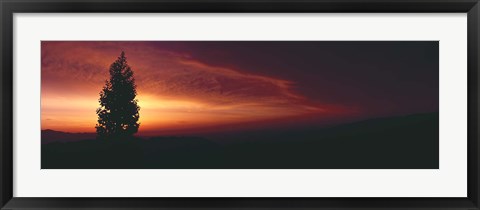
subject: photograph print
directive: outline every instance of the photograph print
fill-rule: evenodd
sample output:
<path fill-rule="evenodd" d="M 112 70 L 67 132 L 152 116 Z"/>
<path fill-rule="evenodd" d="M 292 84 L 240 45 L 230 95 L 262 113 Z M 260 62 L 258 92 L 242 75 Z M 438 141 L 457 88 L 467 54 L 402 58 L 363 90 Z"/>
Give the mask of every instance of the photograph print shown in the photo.
<path fill-rule="evenodd" d="M 439 169 L 439 41 L 41 41 L 41 169 Z"/>

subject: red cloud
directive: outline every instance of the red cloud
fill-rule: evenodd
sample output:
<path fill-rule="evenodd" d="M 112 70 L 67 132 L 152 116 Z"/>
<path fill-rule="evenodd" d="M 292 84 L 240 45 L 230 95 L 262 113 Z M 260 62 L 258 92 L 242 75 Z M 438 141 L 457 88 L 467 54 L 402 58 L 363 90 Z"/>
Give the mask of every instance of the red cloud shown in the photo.
<path fill-rule="evenodd" d="M 310 101 L 294 91 L 295 82 L 288 80 L 244 73 L 241 69 L 234 69 L 207 65 L 198 60 L 192 59 L 187 53 L 171 52 L 158 47 L 151 46 L 149 42 L 42 42 L 42 119 L 54 119 L 47 121 L 42 121 L 42 129 L 54 122 L 65 122 L 69 113 L 65 111 L 63 119 L 55 105 L 63 100 L 66 104 L 78 100 L 94 102 L 75 106 L 86 106 L 77 110 L 82 111 L 93 110 L 84 121 L 91 121 L 93 129 L 95 122 L 94 105 L 98 98 L 98 94 L 104 82 L 108 77 L 108 68 L 123 49 L 126 53 L 127 59 L 134 72 L 137 83 L 140 103 L 143 107 L 141 111 L 142 127 L 156 127 L 148 124 L 161 124 L 165 126 L 168 122 L 153 119 L 161 112 L 175 124 L 179 121 L 206 123 L 199 119 L 210 116 L 209 123 L 215 123 L 217 118 L 219 123 L 265 119 L 325 112 L 329 108 Z M 190 111 L 189 115 L 196 120 L 187 119 L 180 114 Z M 190 110 L 196 110 L 197 117 Z M 175 111 L 179 115 L 172 115 Z"/>

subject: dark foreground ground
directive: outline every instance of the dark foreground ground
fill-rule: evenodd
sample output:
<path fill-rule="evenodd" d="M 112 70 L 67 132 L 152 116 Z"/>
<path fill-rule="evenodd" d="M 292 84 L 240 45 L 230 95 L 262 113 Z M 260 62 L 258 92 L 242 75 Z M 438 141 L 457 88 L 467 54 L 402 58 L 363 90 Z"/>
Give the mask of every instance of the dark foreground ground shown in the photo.
<path fill-rule="evenodd" d="M 158 137 L 146 139 L 139 138 L 121 142 L 93 140 L 87 140 L 72 142 L 57 142 L 42 145 L 42 153 L 41 162 L 42 169 L 435 169 L 439 167 L 439 140 L 438 113 L 433 113 L 391 118 L 375 119 L 328 128 L 291 131 L 285 131 L 266 135 L 265 140 L 247 141 L 237 141 L 227 144 L 223 144 L 200 137 Z"/>

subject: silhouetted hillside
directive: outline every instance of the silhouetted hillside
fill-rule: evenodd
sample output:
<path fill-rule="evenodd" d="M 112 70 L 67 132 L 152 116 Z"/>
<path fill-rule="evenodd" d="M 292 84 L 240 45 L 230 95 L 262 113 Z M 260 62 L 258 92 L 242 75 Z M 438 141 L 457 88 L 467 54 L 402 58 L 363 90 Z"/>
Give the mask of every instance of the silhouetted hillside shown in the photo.
<path fill-rule="evenodd" d="M 93 139 L 97 136 L 96 135 L 95 133 L 71 133 L 56 131 L 48 129 L 46 130 L 42 130 L 41 133 L 41 140 L 42 144 L 45 144 L 55 142 L 70 142 L 84 140 Z"/>
<path fill-rule="evenodd" d="M 431 113 L 389 118 L 374 119 L 327 128 L 314 128 L 301 130 L 258 133 L 253 135 L 255 140 L 248 139 L 248 133 L 243 134 L 245 141 L 237 141 L 227 144 L 222 144 L 200 137 L 170 137 L 138 138 L 125 141 L 107 141 L 91 140 L 65 143 L 59 142 L 42 145 L 42 169 L 55 168 L 67 169 L 72 168 L 116 168 L 121 169 L 166 168 L 247 169 L 386 169 L 414 169 L 419 168 L 430 169 L 439 167 L 438 113 Z"/>

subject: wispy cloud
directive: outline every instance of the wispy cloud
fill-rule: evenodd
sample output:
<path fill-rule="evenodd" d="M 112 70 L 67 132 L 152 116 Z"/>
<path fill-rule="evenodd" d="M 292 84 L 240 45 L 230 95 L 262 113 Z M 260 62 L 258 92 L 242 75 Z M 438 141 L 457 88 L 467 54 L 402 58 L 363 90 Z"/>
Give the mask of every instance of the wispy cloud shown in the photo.
<path fill-rule="evenodd" d="M 61 120 L 62 116 L 58 114 L 58 104 L 75 107 L 83 106 L 77 110 L 81 112 L 91 109 L 95 110 L 94 105 L 98 98 L 98 94 L 104 82 L 108 77 L 108 67 L 124 49 L 127 59 L 134 72 L 137 83 L 141 110 L 142 127 L 159 127 L 154 125 L 160 125 L 167 126 L 168 122 L 172 122 L 170 126 L 175 126 L 182 122 L 188 122 L 197 121 L 201 124 L 205 121 L 223 123 L 275 118 L 325 112 L 329 107 L 311 101 L 295 91 L 296 82 L 285 79 L 246 73 L 240 69 L 212 66 L 190 57 L 187 52 L 176 52 L 165 50 L 160 46 L 153 46 L 146 42 L 42 42 L 42 119 L 51 119 L 43 122 L 42 126 L 47 126 L 56 120 Z M 94 126 L 95 118 L 93 110 L 84 121 L 90 121 Z M 65 112 L 65 120 L 69 113 Z M 55 112 L 55 117 L 49 116 Z"/>

